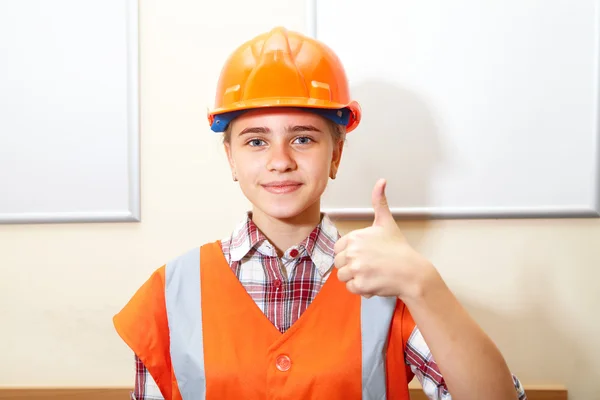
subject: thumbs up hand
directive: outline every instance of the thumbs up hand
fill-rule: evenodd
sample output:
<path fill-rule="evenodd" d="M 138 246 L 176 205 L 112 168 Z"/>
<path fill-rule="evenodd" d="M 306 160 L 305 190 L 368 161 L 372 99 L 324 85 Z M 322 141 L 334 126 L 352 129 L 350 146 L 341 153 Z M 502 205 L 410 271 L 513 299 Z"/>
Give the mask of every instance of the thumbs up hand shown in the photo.
<path fill-rule="evenodd" d="M 402 300 L 406 297 L 417 296 L 422 289 L 422 285 L 429 279 L 437 275 L 434 267 L 422 256 L 411 247 L 397 225 L 389 208 L 385 192 L 386 181 L 382 179 L 377 182 L 372 193 L 372 201 L 375 215 L 373 225 L 367 228 L 353 231 L 339 239 L 334 248 L 338 279 L 346 283 L 347 289 L 351 292 L 365 297 L 378 296 L 396 296 Z"/>

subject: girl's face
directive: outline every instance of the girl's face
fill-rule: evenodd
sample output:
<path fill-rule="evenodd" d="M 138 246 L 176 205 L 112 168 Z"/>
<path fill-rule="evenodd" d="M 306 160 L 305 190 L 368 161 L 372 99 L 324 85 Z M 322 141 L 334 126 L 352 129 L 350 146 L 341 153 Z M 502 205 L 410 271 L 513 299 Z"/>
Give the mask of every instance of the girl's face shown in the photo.
<path fill-rule="evenodd" d="M 334 143 L 330 125 L 324 118 L 312 113 L 293 109 L 262 109 L 248 112 L 235 119 L 231 126 L 231 139 L 225 146 L 232 173 L 238 180 L 244 194 L 254 206 L 253 213 L 262 213 L 269 217 L 284 220 L 293 218 L 302 220 L 304 216 L 309 220 L 320 213 L 320 198 L 324 191 L 330 177 L 335 177 L 341 157 L 343 142 Z"/>

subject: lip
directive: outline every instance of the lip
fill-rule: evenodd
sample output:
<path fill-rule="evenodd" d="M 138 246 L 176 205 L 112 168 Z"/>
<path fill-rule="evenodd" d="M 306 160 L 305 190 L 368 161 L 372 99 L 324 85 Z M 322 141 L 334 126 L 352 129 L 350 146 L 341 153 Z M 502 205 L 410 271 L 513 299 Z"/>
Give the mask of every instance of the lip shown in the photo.
<path fill-rule="evenodd" d="M 261 185 L 264 189 L 271 193 L 278 194 L 284 194 L 293 192 L 299 189 L 302 185 L 302 183 L 295 181 L 291 181 L 279 181 L 266 183 Z"/>

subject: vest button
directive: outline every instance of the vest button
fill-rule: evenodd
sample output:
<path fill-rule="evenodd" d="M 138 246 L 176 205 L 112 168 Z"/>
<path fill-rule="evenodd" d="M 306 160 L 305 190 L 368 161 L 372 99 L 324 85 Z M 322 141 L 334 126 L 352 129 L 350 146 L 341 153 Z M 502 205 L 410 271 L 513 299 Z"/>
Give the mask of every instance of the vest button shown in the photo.
<path fill-rule="evenodd" d="M 288 371 L 291 367 L 291 362 L 290 358 L 286 355 L 281 355 L 277 357 L 276 362 L 276 366 L 278 370 L 284 372 Z"/>

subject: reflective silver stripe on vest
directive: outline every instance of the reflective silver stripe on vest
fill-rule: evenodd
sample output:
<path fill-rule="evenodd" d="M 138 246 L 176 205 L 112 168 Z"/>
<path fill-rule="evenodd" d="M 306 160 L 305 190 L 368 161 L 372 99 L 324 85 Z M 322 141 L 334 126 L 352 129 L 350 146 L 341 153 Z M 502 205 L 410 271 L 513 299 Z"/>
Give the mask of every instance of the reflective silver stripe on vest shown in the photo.
<path fill-rule="evenodd" d="M 206 389 L 204 362 L 201 305 L 200 262 L 200 249 L 197 248 L 179 257 L 166 265 L 165 276 L 165 291 L 166 307 L 170 336 L 170 349 L 172 365 L 182 398 L 186 400 L 204 400 Z"/>
<path fill-rule="evenodd" d="M 386 400 L 386 371 L 385 367 L 386 353 L 386 345 L 390 328 L 390 324 L 395 310 L 396 302 L 396 297 L 373 297 L 369 299 L 361 297 L 361 324 L 362 346 L 362 400 Z"/>

